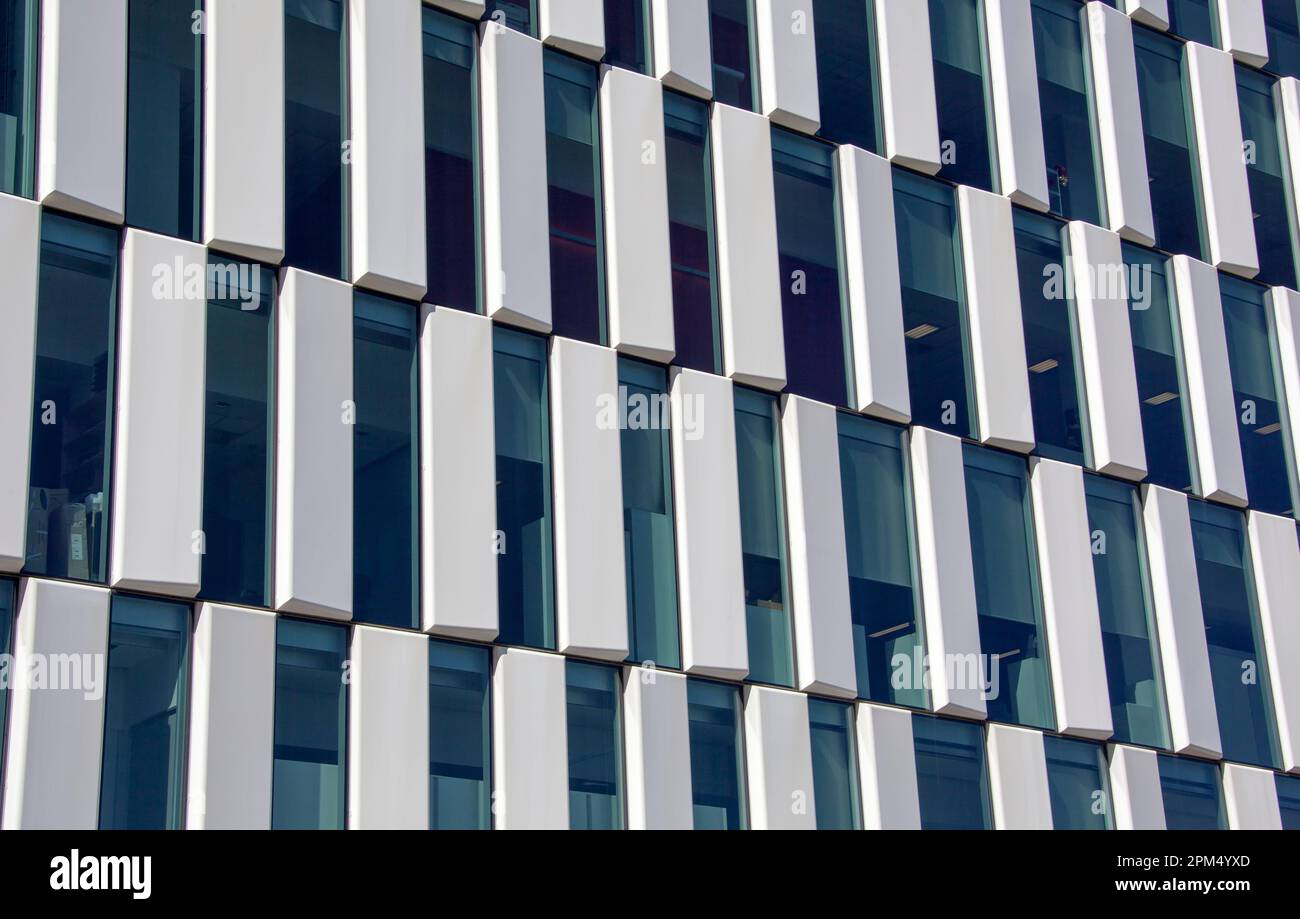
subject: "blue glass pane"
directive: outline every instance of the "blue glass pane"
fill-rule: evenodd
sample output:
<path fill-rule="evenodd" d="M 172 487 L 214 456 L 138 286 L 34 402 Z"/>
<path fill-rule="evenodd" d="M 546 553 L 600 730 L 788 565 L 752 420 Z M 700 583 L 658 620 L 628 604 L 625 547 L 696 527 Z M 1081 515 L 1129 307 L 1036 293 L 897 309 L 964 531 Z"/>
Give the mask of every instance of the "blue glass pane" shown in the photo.
<path fill-rule="evenodd" d="M 649 66 L 648 0 L 603 0 L 605 30 L 606 62 L 611 65 L 625 68 L 640 73 L 648 73 Z"/>
<path fill-rule="evenodd" d="M 840 467 L 853 635 L 859 698 L 924 708 L 927 696 L 923 682 L 915 679 L 924 651 L 916 585 L 915 561 L 911 549 L 911 525 L 903 431 L 856 415 L 838 415 Z"/>
<path fill-rule="evenodd" d="M 1210 3 L 1212 0 L 1167 0 L 1170 26 L 1170 31 L 1188 40 L 1212 47 L 1215 45 L 1215 31 Z"/>
<path fill-rule="evenodd" d="M 106 577 L 114 373 L 118 231 L 45 212 L 42 219 L 26 557 L 25 573 L 102 582 Z"/>
<path fill-rule="evenodd" d="M 343 278 L 347 242 L 344 229 L 346 186 L 343 166 L 347 89 L 346 45 L 344 36 L 345 18 L 342 0 L 285 0 L 285 220 L 285 264 L 325 276 Z"/>
<path fill-rule="evenodd" d="M 418 533 L 417 364 L 415 348 L 416 310 L 409 304 L 360 293 L 355 295 L 353 393 L 357 413 L 354 430 L 353 611 L 356 621 L 415 628 L 418 617 Z"/>
<path fill-rule="evenodd" d="M 258 265 L 224 260 L 216 255 L 210 257 L 206 341 L 206 364 L 203 517 L 204 549 L 200 597 L 251 606 L 267 606 L 270 572 L 271 494 L 273 422 L 274 346 L 272 319 L 276 283 L 274 272 Z"/>
<path fill-rule="evenodd" d="M 202 114 L 202 31 L 195 32 L 193 15 L 202 10 L 202 0 L 130 0 L 128 11 L 128 67 L 126 207 L 126 224 L 174 237 L 197 240 L 199 232 Z"/>
<path fill-rule="evenodd" d="M 857 782 L 857 767 L 854 744 L 854 709 L 851 705 L 810 698 L 808 702 L 811 742 L 816 823 L 818 829 L 832 829 L 851 830 L 860 828 Z"/>
<path fill-rule="evenodd" d="M 850 144 L 872 152 L 880 152 L 880 128 L 877 110 L 877 62 L 875 48 L 873 13 L 874 4 L 865 0 L 813 0 L 820 117 L 819 136 L 838 144 Z"/>
<path fill-rule="evenodd" d="M 929 15 L 940 143 L 944 148 L 940 176 L 954 183 L 995 191 L 993 173 L 995 150 L 992 134 L 986 77 L 981 3 L 977 0 L 929 0 Z"/>
<path fill-rule="evenodd" d="M 1177 490 L 1191 490 L 1192 476 L 1189 455 L 1191 448 L 1188 432 L 1190 428 L 1175 302 L 1166 273 L 1166 259 L 1160 254 L 1126 244 L 1122 251 L 1128 279 L 1130 325 L 1147 460 L 1149 482 Z"/>
<path fill-rule="evenodd" d="M 1258 282 L 1295 289 L 1297 281 L 1293 245 L 1294 240 L 1291 213 L 1292 190 L 1286 177 L 1284 148 L 1273 94 L 1276 80 L 1238 64 L 1237 78 L 1243 137 L 1247 144 L 1246 163 L 1260 271 L 1256 278 Z"/>
<path fill-rule="evenodd" d="M 426 302 L 474 312 L 478 307 L 478 246 L 476 143 L 477 130 L 475 73 L 477 37 L 474 25 L 425 7 L 423 11 L 423 61 L 427 283 Z"/>
<path fill-rule="evenodd" d="M 597 120 L 597 67 L 549 50 L 545 52 L 545 96 L 551 280 L 554 334 L 598 344 L 604 343 L 603 238 L 600 188 L 599 131 Z"/>
<path fill-rule="evenodd" d="M 1228 829 L 1220 786 L 1219 770 L 1217 764 L 1166 755 L 1159 755 L 1159 770 L 1166 825 L 1168 830 L 1213 830 Z"/>
<path fill-rule="evenodd" d="M 34 190 L 34 162 L 36 121 L 37 0 L 0 0 L 0 193 L 32 197 Z"/>
<path fill-rule="evenodd" d="M 1242 512 L 1197 501 L 1190 502 L 1191 527 L 1214 693 L 1224 759 L 1275 768 L 1279 759 L 1273 737 L 1273 716 L 1267 663 L 1261 653 L 1262 643 L 1253 592 L 1253 578 Z"/>
<path fill-rule="evenodd" d="M 1137 488 L 1097 476 L 1085 476 L 1087 514 L 1092 541 L 1093 565 L 1099 608 L 1111 711 L 1116 740 L 1153 747 L 1168 747 L 1159 662 L 1155 640 L 1155 628 L 1144 563 L 1144 547 Z"/>
<path fill-rule="evenodd" d="M 15 585 L 12 581 L 0 580 L 0 655 L 12 654 L 11 639 L 15 601 Z M 4 769 L 4 757 L 5 747 L 4 743 L 7 708 L 7 693 L 10 680 L 0 680 L 0 770 Z"/>
<path fill-rule="evenodd" d="M 691 767 L 691 782 L 695 829 L 739 830 L 747 827 L 739 691 L 735 687 L 688 678 L 688 711 Z"/>
<path fill-rule="evenodd" d="M 785 538 L 776 398 L 768 395 L 738 388 L 735 392 L 735 415 L 750 680 L 793 687 L 793 664 L 789 608 L 787 602 Z"/>
<path fill-rule="evenodd" d="M 348 627 L 281 618 L 277 622 L 272 829 L 344 829 L 346 816 L 347 692 L 344 677 L 348 640 Z"/>
<path fill-rule="evenodd" d="M 491 829 L 491 738 L 489 693 L 491 653 L 487 648 L 431 640 L 429 651 L 429 714 L 430 736 L 429 769 L 430 829 Z"/>
<path fill-rule="evenodd" d="M 1287 830 L 1300 830 L 1300 776 L 1276 775 L 1276 786 L 1282 822 L 1282 829 Z"/>
<path fill-rule="evenodd" d="M 1263 0 L 1269 58 L 1266 67 L 1272 72 L 1288 76 L 1300 77 L 1300 4 L 1295 0 Z"/>
<path fill-rule="evenodd" d="M 675 365 L 706 372 L 718 372 L 721 366 L 715 286 L 714 225 L 711 195 L 711 167 L 709 135 L 709 107 L 707 103 L 666 91 L 664 97 L 668 203 L 676 349 Z"/>
<path fill-rule="evenodd" d="M 1054 829 L 1091 830 L 1103 830 L 1111 828 L 1110 803 L 1107 780 L 1108 769 L 1103 745 L 1049 735 L 1043 738 Z"/>
<path fill-rule="evenodd" d="M 1049 669 L 1041 615 L 1035 545 L 1028 495 L 1025 459 L 969 445 L 964 448 L 966 489 L 981 648 L 988 662 L 981 677 L 995 681 L 986 692 L 988 718 L 1049 729 L 1053 727 Z"/>
<path fill-rule="evenodd" d="M 916 714 L 912 720 L 921 825 L 922 829 L 948 829 L 969 830 L 990 829 L 991 825 L 982 727 L 978 724 Z"/>
<path fill-rule="evenodd" d="M 187 656 L 191 613 L 187 605 L 119 596 L 113 597 L 108 644 L 108 673 L 105 700 L 103 760 L 100 788 L 100 829 L 181 829 L 185 784 L 185 759 L 187 700 Z"/>
<path fill-rule="evenodd" d="M 620 433 L 625 558 L 630 647 L 629 661 L 650 663 L 675 669 L 680 666 L 676 569 L 669 426 L 670 420 L 666 370 L 623 357 L 619 363 L 620 399 L 626 413 Z"/>
<path fill-rule="evenodd" d="M 534 29 L 537 20 L 535 8 L 537 0 L 486 0 L 486 14 L 494 21 L 526 34 L 536 37 Z"/>
<path fill-rule="evenodd" d="M 620 713 L 621 683 L 619 669 L 569 660 L 566 664 L 566 682 L 570 828 L 575 829 L 614 830 L 623 828 L 621 737 Z"/>
<path fill-rule="evenodd" d="M 750 0 L 707 0 L 709 5 L 714 97 L 716 101 L 748 110 L 754 110 L 756 90 L 753 78 L 753 61 L 754 55 L 750 23 Z"/>
<path fill-rule="evenodd" d="M 972 435 L 971 420 L 974 416 L 969 379 L 964 283 L 961 271 L 956 209 L 953 190 L 947 186 L 895 169 L 894 174 L 894 199 L 909 383 L 913 422 L 963 437 Z"/>
<path fill-rule="evenodd" d="M 547 374 L 547 343 L 544 339 L 497 326 L 494 335 L 495 348 L 494 373 L 498 537 L 499 642 L 545 648 L 554 647 L 554 635 L 549 406 Z"/>

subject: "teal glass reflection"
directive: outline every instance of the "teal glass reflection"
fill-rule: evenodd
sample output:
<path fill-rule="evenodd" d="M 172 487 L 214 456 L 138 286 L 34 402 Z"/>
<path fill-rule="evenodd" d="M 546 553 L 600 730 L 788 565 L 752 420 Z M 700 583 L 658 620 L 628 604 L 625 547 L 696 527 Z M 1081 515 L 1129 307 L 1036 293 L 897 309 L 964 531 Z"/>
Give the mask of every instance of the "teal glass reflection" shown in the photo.
<path fill-rule="evenodd" d="M 498 530 L 502 541 L 498 549 L 499 642 L 543 648 L 554 648 L 554 589 L 547 339 L 497 326 L 494 331 L 494 384 Z"/>
<path fill-rule="evenodd" d="M 279 617 L 277 621 L 272 829 L 344 829 L 346 820 L 347 717 L 348 701 L 344 673 L 348 650 L 348 627 Z"/>
<path fill-rule="evenodd" d="M 987 659 L 981 676 L 994 682 L 985 694 L 989 719 L 1048 729 L 1054 727 L 1047 651 L 1043 628 L 1034 533 L 1025 459 L 969 445 L 964 448 L 966 489 L 981 650 Z"/>
<path fill-rule="evenodd" d="M 748 110 L 756 109 L 757 86 L 754 76 L 756 53 L 751 23 L 751 0 L 708 0 L 712 57 L 714 99 L 719 102 Z"/>
<path fill-rule="evenodd" d="M 1276 787 L 1283 830 L 1300 830 L 1300 777 L 1280 774 L 1276 777 Z"/>
<path fill-rule="evenodd" d="M 1085 475 L 1086 505 L 1091 536 L 1094 577 L 1098 600 L 1112 721 L 1116 741 L 1160 748 L 1169 747 L 1154 619 L 1145 565 L 1145 548 L 1138 491 L 1134 486 L 1093 475 Z"/>
<path fill-rule="evenodd" d="M 859 698 L 920 708 L 927 706 L 927 693 L 923 682 L 916 679 L 924 652 L 916 564 L 912 546 L 912 524 L 904 430 L 843 412 L 838 417 L 839 457 L 848 567 L 849 592 Z"/>
<path fill-rule="evenodd" d="M 1189 502 L 1192 535 L 1213 687 L 1224 759 L 1276 769 L 1279 758 L 1275 741 L 1269 675 L 1255 602 L 1252 570 L 1245 528 L 1245 517 L 1241 512 L 1199 501 Z"/>
<path fill-rule="evenodd" d="M 119 233 L 114 229 L 65 217 L 46 210 L 42 216 L 25 573 L 103 583 L 107 572 L 110 468 L 114 401 L 116 302 Z"/>
<path fill-rule="evenodd" d="M 537 0 L 486 0 L 486 14 L 491 20 L 528 35 L 536 37 L 537 11 Z"/>
<path fill-rule="evenodd" d="M 994 170 L 996 147 L 993 134 L 984 37 L 982 3 L 978 0 L 929 0 L 929 19 L 940 142 L 946 150 L 939 175 L 954 183 L 995 191 Z"/>
<path fill-rule="evenodd" d="M 837 144 L 850 144 L 875 153 L 880 153 L 882 132 L 878 108 L 879 98 L 874 13 L 874 3 L 855 0 L 813 0 L 820 120 L 819 136 Z"/>
<path fill-rule="evenodd" d="M 810 697 L 808 703 L 816 824 L 818 829 L 852 830 L 861 828 L 857 780 L 857 764 L 854 740 L 855 733 L 854 706 Z"/>
<path fill-rule="evenodd" d="M 677 582 L 671 466 L 667 370 L 628 358 L 619 358 L 620 401 L 627 414 L 620 433 L 624 542 L 630 652 L 628 660 L 675 669 L 680 667 Z"/>
<path fill-rule="evenodd" d="M 984 745 L 983 728 L 979 724 L 914 713 L 912 723 L 921 825 L 922 829 L 975 830 L 992 829 Z"/>
<path fill-rule="evenodd" d="M 650 0 L 603 0 L 603 9 L 605 29 L 606 63 L 644 74 L 650 71 L 651 44 L 650 31 Z"/>
<path fill-rule="evenodd" d="M 739 689 L 728 685 L 691 678 L 687 680 L 692 797 L 695 829 L 738 830 L 747 828 L 741 710 Z"/>
<path fill-rule="evenodd" d="M 1192 41 L 1211 47 L 1216 45 L 1216 29 L 1214 23 L 1214 14 L 1211 8 L 1211 0 L 1167 0 L 1170 28 L 1170 32 Z"/>
<path fill-rule="evenodd" d="M 29 197 L 34 196 L 37 87 L 36 71 L 37 57 L 38 8 L 37 0 L 0 0 L 0 89 L 0 193 Z"/>
<path fill-rule="evenodd" d="M 1110 797 L 1107 778 L 1108 768 L 1103 745 L 1051 735 L 1043 737 L 1053 829 L 1088 830 L 1104 830 L 1112 828 Z"/>
<path fill-rule="evenodd" d="M 1247 144 L 1245 159 L 1260 269 L 1256 279 L 1260 283 L 1294 289 L 1297 284 L 1294 223 L 1292 217 L 1293 193 L 1285 166 L 1286 150 L 1274 97 L 1276 81 L 1264 74 L 1238 64 L 1236 70 L 1243 138 Z"/>
<path fill-rule="evenodd" d="M 354 297 L 353 384 L 356 418 L 353 430 L 353 613 L 356 621 L 410 628 L 416 627 L 418 617 L 418 465 L 418 375 L 416 353 L 416 309 L 410 304 L 359 292 Z"/>
<path fill-rule="evenodd" d="M 490 680 L 491 652 L 488 648 L 431 639 L 429 649 L 429 777 L 430 829 L 463 830 L 491 828 L 491 761 Z"/>
<path fill-rule="evenodd" d="M 1223 830 L 1228 828 L 1218 766 L 1214 763 L 1162 754 L 1157 757 L 1166 825 L 1168 830 Z"/>
<path fill-rule="evenodd" d="M 742 541 L 750 681 L 793 687 L 793 659 L 786 565 L 785 530 L 777 400 L 774 396 L 736 387 L 735 412 Z"/>
<path fill-rule="evenodd" d="M 570 829 L 615 830 L 623 828 L 621 697 L 621 680 L 618 668 L 567 660 L 566 665 L 566 692 Z"/>
<path fill-rule="evenodd" d="M 1286 76 L 1300 77 L 1300 2 L 1296 0 L 1263 0 L 1265 23 L 1269 58 L 1266 67 L 1269 71 Z"/>
<path fill-rule="evenodd" d="M 11 640 L 16 594 L 16 584 L 12 581 L 0 579 L 0 655 L 12 654 Z M 4 742 L 7 710 L 7 696 L 9 679 L 0 680 L 0 774 L 3 774 L 5 746 Z"/>
<path fill-rule="evenodd" d="M 190 610 L 187 605 L 115 595 L 112 600 L 109 631 L 99 823 L 99 829 L 181 829 L 184 797 Z"/>

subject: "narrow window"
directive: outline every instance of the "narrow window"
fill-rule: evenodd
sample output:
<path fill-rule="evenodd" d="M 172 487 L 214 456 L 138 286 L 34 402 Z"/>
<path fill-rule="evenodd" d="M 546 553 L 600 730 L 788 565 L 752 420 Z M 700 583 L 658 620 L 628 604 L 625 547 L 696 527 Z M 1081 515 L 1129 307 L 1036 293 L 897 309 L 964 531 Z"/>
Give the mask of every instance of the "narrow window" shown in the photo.
<path fill-rule="evenodd" d="M 755 56 L 751 23 L 751 0 L 707 0 L 709 7 L 710 31 L 712 53 L 714 99 L 719 102 L 748 110 L 755 110 L 757 93 L 753 73 Z"/>
<path fill-rule="evenodd" d="M 927 695 L 921 675 L 924 651 L 913 545 L 904 431 L 860 416 L 841 413 L 838 418 L 840 471 L 848 564 L 849 589 L 859 698 L 920 708 L 926 707 Z M 900 674 L 899 660 L 908 661 Z"/>
<path fill-rule="evenodd" d="M 266 606 L 269 593 L 272 506 L 274 345 L 272 316 L 276 282 L 274 272 L 259 265 L 225 260 L 214 253 L 209 260 L 210 283 L 207 308 L 203 519 L 202 598 L 250 606 Z"/>
<path fill-rule="evenodd" d="M 818 829 L 841 830 L 861 829 L 861 822 L 858 794 L 856 753 L 854 744 L 855 726 L 853 705 L 814 698 L 808 699 L 816 823 Z"/>
<path fill-rule="evenodd" d="M 1295 240 L 1291 206 L 1293 195 L 1285 165 L 1285 147 L 1275 104 L 1275 80 L 1257 71 L 1238 65 L 1236 69 L 1243 137 L 1245 141 L 1245 157 L 1260 268 L 1255 280 L 1272 286 L 1297 287 L 1297 279 L 1294 256 Z"/>
<path fill-rule="evenodd" d="M 849 144 L 879 154 L 881 132 L 878 108 L 878 64 L 876 54 L 872 0 L 813 0 L 821 129 L 818 135 L 836 144 Z"/>
<path fill-rule="evenodd" d="M 182 811 L 184 798 L 190 610 L 188 605 L 117 595 L 112 599 L 109 631 L 99 829 L 179 829 L 183 826 Z"/>
<path fill-rule="evenodd" d="M 418 451 L 417 446 L 418 378 L 416 352 L 415 309 L 409 304 L 358 292 L 354 302 L 353 383 L 356 412 L 353 451 L 354 473 L 353 497 L 354 511 L 353 614 L 357 621 L 411 628 L 416 626 L 418 594 Z"/>
<path fill-rule="evenodd" d="M 744 757 L 739 689 L 728 685 L 691 678 L 687 680 L 691 783 L 695 829 L 739 830 L 747 828 L 747 814 L 745 798 Z"/>
<path fill-rule="evenodd" d="M 922 829 L 956 829 L 975 830 L 991 828 L 988 782 L 985 764 L 983 728 L 978 724 L 914 713 L 912 722 L 921 824 Z"/>
<path fill-rule="evenodd" d="M 1300 76 L 1300 3 L 1295 0 L 1263 0 L 1269 58 L 1266 66 L 1269 71 L 1286 76 Z"/>
<path fill-rule="evenodd" d="M 603 0 L 606 54 L 605 60 L 609 64 L 644 74 L 649 73 L 650 48 L 648 0 Z"/>
<path fill-rule="evenodd" d="M 1287 830 L 1300 830 L 1300 777 L 1280 774 L 1276 776 L 1276 787 L 1282 821 L 1282 829 Z"/>
<path fill-rule="evenodd" d="M 0 193 L 30 197 L 34 195 L 35 174 L 36 106 L 36 75 L 38 16 L 37 0 L 0 0 Z"/>
<path fill-rule="evenodd" d="M 1167 0 L 1168 12 L 1171 32 L 1188 40 L 1212 47 L 1216 45 L 1215 36 L 1214 15 L 1211 10 L 1211 0 Z M 1225 2 L 1225 0 L 1216 0 L 1216 2 Z"/>
<path fill-rule="evenodd" d="M 25 574 L 104 582 L 107 568 L 109 493 L 114 388 L 118 231 L 46 212 L 42 218 L 27 539 Z"/>
<path fill-rule="evenodd" d="M 991 126 L 982 7 L 980 0 L 929 0 L 929 14 L 942 167 L 939 175 L 954 183 L 995 191 L 994 172 L 996 149 Z"/>
<path fill-rule="evenodd" d="M 566 664 L 566 690 L 570 823 L 571 829 L 614 830 L 623 828 L 622 763 L 622 737 L 620 717 L 621 683 L 619 669 L 569 660 Z"/>
<path fill-rule="evenodd" d="M 542 338 L 497 326 L 495 333 L 495 421 L 498 531 L 494 548 L 498 556 L 500 643 L 545 648 L 554 648 L 554 608 L 553 551 L 547 341 Z"/>
<path fill-rule="evenodd" d="M 1051 735 L 1045 735 L 1044 745 L 1053 828 L 1076 830 L 1104 830 L 1112 828 L 1110 801 L 1107 778 L 1108 768 L 1103 745 Z"/>
<path fill-rule="evenodd" d="M 786 558 L 778 411 L 776 397 L 737 387 L 735 391 L 735 414 L 749 662 L 749 680 L 793 687 L 794 681 L 789 608 L 787 603 Z"/>
<path fill-rule="evenodd" d="M 16 595 L 15 582 L 8 580 L 0 580 L 0 655 L 10 655 L 13 651 L 11 644 L 14 610 Z M 3 775 L 6 729 L 8 679 L 0 680 L 0 775 Z"/>
<path fill-rule="evenodd" d="M 430 829 L 438 830 L 491 829 L 491 768 L 490 675 L 491 653 L 488 648 L 430 640 L 429 688 L 430 735 L 429 772 Z"/>
<path fill-rule="evenodd" d="M 1163 754 L 1158 757 L 1160 780 L 1166 826 L 1168 830 L 1223 830 L 1228 829 L 1217 764 Z"/>
<path fill-rule="evenodd" d="M 347 689 L 344 681 L 349 629 L 345 626 L 282 618 L 277 621 L 272 829 L 344 829 L 346 813 L 347 724 Z"/>
<path fill-rule="evenodd" d="M 486 0 L 486 14 L 492 21 L 536 38 L 535 28 L 537 21 L 536 0 Z"/>

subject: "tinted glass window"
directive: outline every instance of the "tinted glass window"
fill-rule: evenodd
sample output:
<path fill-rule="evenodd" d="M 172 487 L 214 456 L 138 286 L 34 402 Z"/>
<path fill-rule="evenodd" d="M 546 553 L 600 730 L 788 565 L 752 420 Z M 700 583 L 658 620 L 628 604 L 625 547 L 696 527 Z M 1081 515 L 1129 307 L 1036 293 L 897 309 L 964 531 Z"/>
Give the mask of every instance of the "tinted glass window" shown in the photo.
<path fill-rule="evenodd" d="M 857 765 L 854 746 L 854 709 L 852 705 L 810 698 L 808 704 L 810 726 L 816 823 L 818 829 L 859 829 L 861 825 L 859 813 L 857 783 Z"/>
<path fill-rule="evenodd" d="M 649 49 L 648 10 L 649 0 L 603 0 L 603 8 L 605 28 L 606 63 L 642 73 L 648 73 Z"/>
<path fill-rule="evenodd" d="M 570 660 L 566 664 L 569 797 L 570 825 L 572 829 L 614 830 L 623 828 L 622 779 L 622 747 L 620 713 L 621 681 L 618 669 Z"/>
<path fill-rule="evenodd" d="M 872 152 L 880 152 L 880 128 L 877 110 L 877 68 L 873 18 L 874 4 L 865 0 L 814 0 L 813 5 L 821 127 L 818 135 L 838 144 L 850 144 Z"/>
<path fill-rule="evenodd" d="M 1043 738 L 1054 829 L 1103 830 L 1111 828 L 1110 805 L 1107 781 L 1107 765 L 1103 745 L 1049 735 Z"/>
<path fill-rule="evenodd" d="M 912 719 L 921 824 L 921 829 L 990 829 L 991 825 L 982 725 L 917 714 Z"/>
<path fill-rule="evenodd" d="M 1246 144 L 1245 157 L 1260 270 L 1256 278 L 1260 282 L 1294 289 L 1296 285 L 1293 226 L 1290 207 L 1291 191 L 1285 167 L 1285 149 L 1274 99 L 1275 80 L 1239 64 L 1236 69 L 1243 136 Z"/>
<path fill-rule="evenodd" d="M 991 127 L 986 71 L 981 5 L 979 0 L 929 0 L 930 24 L 942 167 L 939 175 L 955 183 L 994 191 L 994 160 L 996 153 Z"/>
<path fill-rule="evenodd" d="M 1159 770 L 1166 825 L 1168 830 L 1209 830 L 1228 829 L 1220 785 L 1219 770 L 1217 764 L 1161 754 L 1159 758 Z"/>
<path fill-rule="evenodd" d="M 735 687 L 694 679 L 687 679 L 692 794 L 695 829 L 738 830 L 747 827 L 739 690 Z"/>
<path fill-rule="evenodd" d="M 714 98 L 719 102 L 751 110 L 755 107 L 756 90 L 753 79 L 753 51 L 750 27 L 750 0 L 707 0 L 709 7 L 711 45 L 712 49 Z"/>
<path fill-rule="evenodd" d="M 34 192 L 34 157 L 37 128 L 36 117 L 37 0 L 0 0 L 0 193 L 31 197 Z"/>
<path fill-rule="evenodd" d="M 430 764 L 430 829 L 491 829 L 490 649 L 432 640 L 429 649 Z"/>

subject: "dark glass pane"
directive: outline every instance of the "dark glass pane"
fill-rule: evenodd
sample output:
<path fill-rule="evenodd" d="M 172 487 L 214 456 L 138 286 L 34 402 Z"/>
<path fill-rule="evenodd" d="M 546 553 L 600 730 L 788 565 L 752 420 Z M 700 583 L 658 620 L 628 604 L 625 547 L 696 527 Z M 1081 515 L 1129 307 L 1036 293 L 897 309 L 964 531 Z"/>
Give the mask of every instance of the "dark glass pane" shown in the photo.
<path fill-rule="evenodd" d="M 979 0 L 929 0 L 930 25 L 940 141 L 943 149 L 941 176 L 954 183 L 994 190 L 993 174 L 995 150 L 990 127 L 990 108 L 987 95 L 982 17 Z"/>
<path fill-rule="evenodd" d="M 750 12 L 750 0 L 707 0 L 709 7 L 713 71 L 714 97 L 716 101 L 749 110 L 755 109 L 755 89 L 753 79 L 753 55 Z"/>
<path fill-rule="evenodd" d="M 115 230 L 45 212 L 42 219 L 29 500 L 25 573 L 102 582 L 106 576 L 108 541 L 108 514 L 114 381 L 114 351 L 118 248 L 118 234 Z"/>
<path fill-rule="evenodd" d="M 491 754 L 490 700 L 489 695 L 491 654 L 488 648 L 431 640 L 430 645 L 429 685 L 430 731 L 430 829 L 491 829 Z"/>
<path fill-rule="evenodd" d="M 621 679 L 618 669 L 570 660 L 566 664 L 566 682 L 570 828 L 575 829 L 614 830 L 623 828 L 622 783 L 622 744 L 620 718 Z"/>
<path fill-rule="evenodd" d="M 1219 830 L 1228 828 L 1222 799 L 1218 766 L 1213 763 L 1160 754 L 1158 760 L 1166 827 L 1170 830 Z"/>
<path fill-rule="evenodd" d="M 37 0 L 0 0 L 0 193 L 31 197 L 34 192 L 34 157 L 37 128 L 36 121 Z"/>
<path fill-rule="evenodd" d="M 353 381 L 356 421 L 354 428 L 354 503 L 353 611 L 356 621 L 404 627 L 417 626 L 418 534 L 417 364 L 415 346 L 415 309 L 408 304 L 360 293 L 355 296 Z"/>
<path fill-rule="evenodd" d="M 688 678 L 687 685 L 692 797 L 695 829 L 739 830 L 747 827 L 739 690 L 735 687 Z"/>
<path fill-rule="evenodd" d="M 535 0 L 487 0 L 486 11 L 488 17 L 518 31 L 535 36 L 534 28 L 536 21 Z"/>
<path fill-rule="evenodd" d="M 16 595 L 15 582 L 7 580 L 0 580 L 0 655 L 12 654 L 11 639 Z M 9 679 L 0 680 L 0 770 L 4 769 L 4 760 L 5 746 L 4 742 L 8 700 L 7 696 Z"/>
<path fill-rule="evenodd" d="M 1283 830 L 1300 830 L 1300 777 L 1287 775 L 1276 775 L 1276 785 Z"/>
<path fill-rule="evenodd" d="M 1266 69 L 1278 74 L 1300 77 L 1300 4 L 1295 0 L 1263 0 L 1269 58 Z"/>
<path fill-rule="evenodd" d="M 852 705 L 810 698 L 808 702 L 811 742 L 816 823 L 818 829 L 832 829 L 851 830 L 860 828 L 857 782 L 857 767 L 854 744 L 855 724 Z"/>
<path fill-rule="evenodd" d="M 991 828 L 984 746 L 983 729 L 979 724 L 916 714 L 912 719 L 921 824 L 922 829 L 956 829 L 975 830 Z"/>
<path fill-rule="evenodd" d="M 1292 191 L 1286 178 L 1284 149 L 1273 95 L 1275 80 L 1238 64 L 1237 77 L 1243 136 L 1247 145 L 1246 162 L 1260 270 L 1256 280 L 1262 283 L 1294 289 L 1297 283 L 1293 245 L 1293 226 L 1291 216 Z"/>
<path fill-rule="evenodd" d="M 1110 807 L 1107 779 L 1108 768 L 1103 745 L 1056 736 L 1046 735 L 1043 740 L 1054 829 L 1089 830 L 1105 830 L 1111 828 Z"/>
<path fill-rule="evenodd" d="M 285 37 L 286 245 L 285 264 L 332 278 L 344 277 L 346 243 L 344 227 L 346 187 L 343 165 L 347 92 L 346 77 L 345 12 L 342 0 L 285 0 Z"/>
<path fill-rule="evenodd" d="M 195 30 L 194 13 L 202 11 L 202 0 L 129 0 L 127 134 L 126 224 L 175 237 L 197 240 L 199 235 L 202 111 L 202 33 Z"/>
<path fill-rule="evenodd" d="M 181 829 L 185 788 L 185 759 L 187 704 L 187 664 L 191 614 L 188 605 L 119 596 L 113 597 L 108 644 L 108 675 L 105 699 L 103 760 L 100 790 L 99 829 Z"/>
<path fill-rule="evenodd" d="M 819 136 L 838 144 L 850 144 L 872 152 L 880 152 L 880 130 L 877 112 L 877 77 L 872 0 L 814 0 L 813 5 L 821 124 Z"/>
<path fill-rule="evenodd" d="M 204 549 L 200 597 L 251 606 L 265 606 L 269 595 L 272 474 L 274 347 L 272 316 L 276 284 L 274 272 L 254 264 L 233 262 L 214 255 L 210 260 L 207 318 L 203 514 Z"/>
<path fill-rule="evenodd" d="M 1215 31 L 1211 6 L 1211 0 L 1167 0 L 1170 25 L 1170 31 L 1188 40 L 1212 47 L 1215 45 Z"/>
<path fill-rule="evenodd" d="M 603 0 L 606 54 L 605 61 L 611 65 L 626 68 L 643 74 L 649 72 L 648 0 Z"/>
<path fill-rule="evenodd" d="M 426 244 L 428 275 L 426 302 L 473 312 L 478 308 L 478 249 L 477 208 L 475 55 L 478 41 L 473 25 L 426 7 L 423 11 L 423 62 L 425 149 Z"/>

